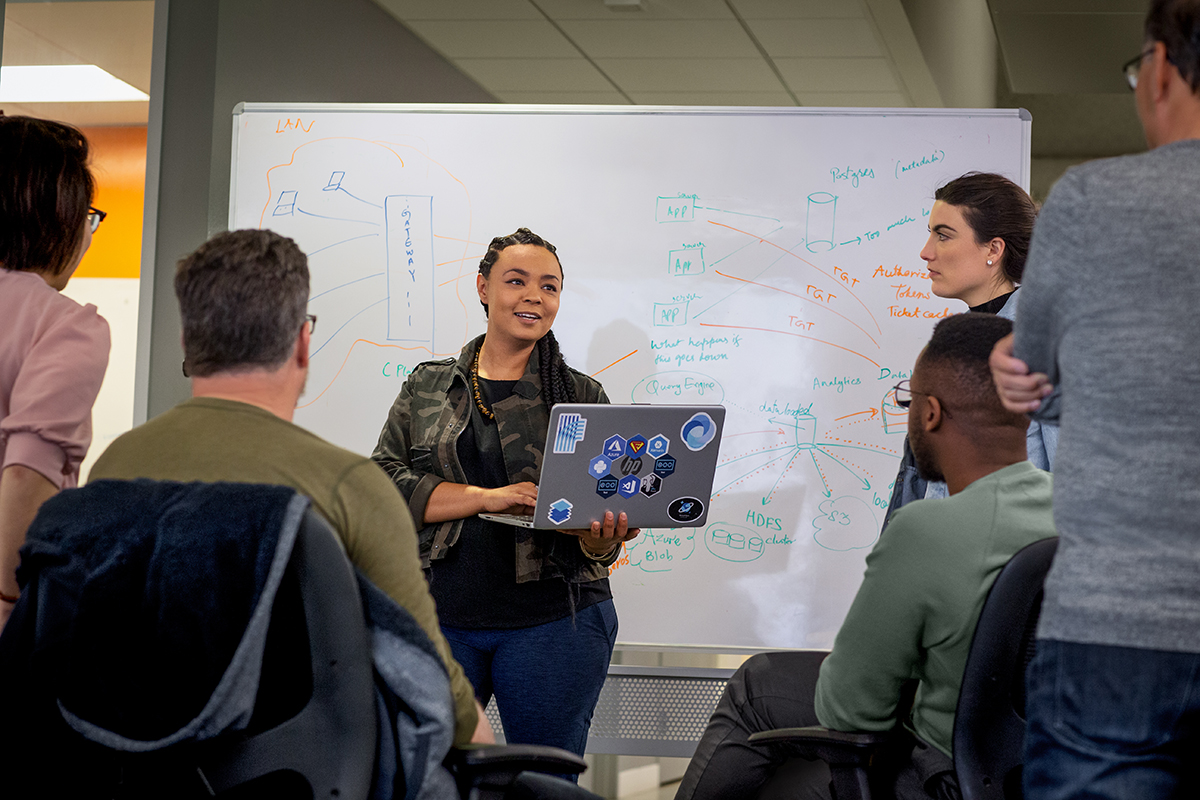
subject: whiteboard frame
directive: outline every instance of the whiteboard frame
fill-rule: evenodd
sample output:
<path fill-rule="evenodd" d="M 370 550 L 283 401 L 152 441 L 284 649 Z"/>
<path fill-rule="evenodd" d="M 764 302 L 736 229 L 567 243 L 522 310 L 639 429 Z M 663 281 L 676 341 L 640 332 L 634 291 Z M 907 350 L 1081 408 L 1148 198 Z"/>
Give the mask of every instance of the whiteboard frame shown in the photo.
<path fill-rule="evenodd" d="M 978 117 L 1019 120 L 1021 124 L 1021 169 L 1018 184 L 1029 192 L 1031 176 L 1032 114 L 1024 108 L 892 108 L 709 106 L 530 105 L 510 104 L 278 103 L 242 102 L 235 106 L 232 116 L 232 150 L 230 164 L 230 200 L 228 227 L 232 230 L 235 223 L 240 116 L 247 113 L 288 114 L 326 113 L 381 113 L 486 115 L 583 116 L 648 115 L 709 116 L 715 117 L 734 116 L 940 117 L 960 119 Z M 783 650 L 808 650 L 813 648 L 790 648 L 617 641 L 616 650 L 744 655 Z"/>
<path fill-rule="evenodd" d="M 970 109 L 946 108 L 887 108 L 720 106 L 659 106 L 471 104 L 306 103 L 238 102 L 232 113 L 232 147 L 230 163 L 230 204 L 227 227 L 233 230 L 237 181 L 239 117 L 246 113 L 379 113 L 470 114 L 608 116 L 621 115 L 740 116 L 804 116 L 877 117 L 896 116 L 964 118 L 976 117 L 1017 118 L 1021 123 L 1022 141 L 1021 174 L 1018 183 L 1027 193 L 1030 189 L 1031 169 L 1032 114 L 1024 108 L 992 108 Z"/>

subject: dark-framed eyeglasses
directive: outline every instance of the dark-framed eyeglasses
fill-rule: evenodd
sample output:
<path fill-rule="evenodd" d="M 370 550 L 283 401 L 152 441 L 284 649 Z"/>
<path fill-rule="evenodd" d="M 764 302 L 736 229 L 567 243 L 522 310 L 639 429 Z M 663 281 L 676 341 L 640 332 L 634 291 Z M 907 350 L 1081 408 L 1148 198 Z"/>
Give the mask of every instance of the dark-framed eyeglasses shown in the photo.
<path fill-rule="evenodd" d="M 95 233 L 102 222 L 106 219 L 107 213 L 94 207 L 89 207 L 86 218 L 91 232 Z"/>
<path fill-rule="evenodd" d="M 1151 47 L 1139 53 L 1139 54 L 1122 65 L 1122 72 L 1130 90 L 1136 90 L 1141 64 L 1146 57 L 1154 52 L 1154 48 Z"/>
<path fill-rule="evenodd" d="M 310 324 L 310 328 L 309 329 L 310 335 L 315 332 L 315 328 L 317 323 L 317 316 L 313 314 L 307 314 L 305 317 L 306 322 Z"/>
<path fill-rule="evenodd" d="M 913 395 L 919 394 L 927 397 L 934 397 L 934 395 L 916 390 L 912 389 L 910 380 L 906 379 L 901 381 L 892 388 L 893 398 L 897 406 L 906 409 L 910 408 L 913 399 Z M 948 417 L 950 416 L 948 409 L 946 409 L 944 401 L 940 401 L 943 413 Z"/>

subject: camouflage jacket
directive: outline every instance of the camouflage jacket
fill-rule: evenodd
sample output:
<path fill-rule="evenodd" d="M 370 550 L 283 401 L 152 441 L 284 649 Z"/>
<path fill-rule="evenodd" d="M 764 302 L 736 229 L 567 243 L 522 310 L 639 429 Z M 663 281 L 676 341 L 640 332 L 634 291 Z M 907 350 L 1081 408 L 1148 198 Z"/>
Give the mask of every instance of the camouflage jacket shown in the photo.
<path fill-rule="evenodd" d="M 444 556 L 457 542 L 463 526 L 462 519 L 420 526 L 432 490 L 443 481 L 468 483 L 457 454 L 457 440 L 471 420 L 470 368 L 483 336 L 467 344 L 457 359 L 425 362 L 414 368 L 394 402 L 372 458 L 386 471 L 405 498 L 418 528 L 420 555 L 424 567 Z M 493 405 L 507 475 L 510 482 L 539 482 L 550 410 L 542 400 L 538 353 L 535 348 L 522 378 L 517 382 L 511 396 Z M 620 555 L 620 547 L 604 562 L 591 561 L 582 554 L 577 537 L 552 531 L 515 528 L 517 583 L 563 576 L 568 582 L 587 582 L 608 576 L 608 565 Z M 599 382 L 572 369 L 578 402 L 609 403 Z"/>

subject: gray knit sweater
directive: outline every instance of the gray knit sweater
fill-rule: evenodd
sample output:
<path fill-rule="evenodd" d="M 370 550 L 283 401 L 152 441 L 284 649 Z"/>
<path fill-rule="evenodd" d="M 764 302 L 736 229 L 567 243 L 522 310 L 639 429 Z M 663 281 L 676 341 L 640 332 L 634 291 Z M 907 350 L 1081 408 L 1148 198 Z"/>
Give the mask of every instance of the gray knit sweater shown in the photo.
<path fill-rule="evenodd" d="M 1061 388 L 1061 402 L 1040 412 L 1041 419 L 1059 419 L 1061 435 L 1055 468 L 1054 519 L 1062 540 L 1047 585 L 1039 636 L 1056 640 L 1200 653 L 1200 140 L 1185 140 L 1143 154 L 1095 162 L 1071 169 L 1054 187 L 1037 221 L 1016 318 L 1016 354 Z"/>

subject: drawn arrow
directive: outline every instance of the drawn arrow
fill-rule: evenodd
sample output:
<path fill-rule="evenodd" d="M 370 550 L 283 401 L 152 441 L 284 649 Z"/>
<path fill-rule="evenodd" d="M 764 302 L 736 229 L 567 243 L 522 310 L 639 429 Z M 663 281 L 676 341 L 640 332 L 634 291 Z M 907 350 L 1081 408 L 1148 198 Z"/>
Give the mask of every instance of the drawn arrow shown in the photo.
<path fill-rule="evenodd" d="M 860 244 L 861 242 L 861 235 L 854 238 L 856 239 L 849 240 L 845 242 L 840 243 L 840 245 L 847 245 L 851 243 Z"/>
<path fill-rule="evenodd" d="M 826 498 L 831 497 L 832 492 L 822 471 L 815 457 L 815 453 L 810 450 L 809 452 L 814 464 L 814 466 L 817 470 L 821 478 L 825 488 L 823 493 Z"/>
<path fill-rule="evenodd" d="M 745 435 L 768 433 L 775 433 L 779 435 L 784 435 L 784 431 L 780 428 L 775 430 L 767 430 L 741 433 L 737 434 L 727 434 L 722 438 L 733 438 L 738 436 Z"/>
<path fill-rule="evenodd" d="M 868 410 L 857 412 L 836 418 L 835 421 L 837 421 L 864 414 L 871 414 L 870 419 L 874 419 L 878 414 L 879 412 L 877 408 L 873 408 Z"/>
<path fill-rule="evenodd" d="M 841 465 L 863 484 L 863 491 L 870 489 L 870 484 L 868 480 L 864 478 L 854 469 L 848 464 L 841 459 L 836 457 L 831 453 L 822 448 L 818 447 L 819 451 L 831 458 L 837 463 Z"/>
<path fill-rule="evenodd" d="M 768 496 L 762 498 L 762 505 L 768 505 L 771 501 L 779 483 L 789 470 L 796 457 L 798 457 L 803 450 L 798 449 L 796 453 L 794 454 L 780 474 L 768 495 Z"/>

